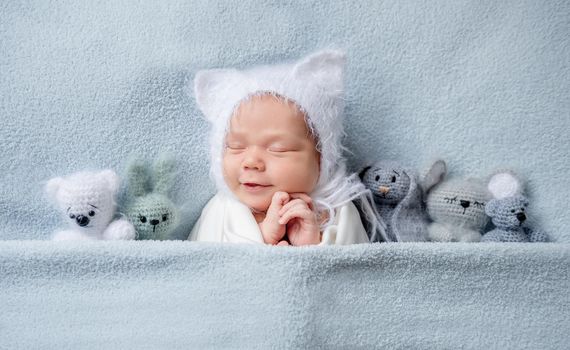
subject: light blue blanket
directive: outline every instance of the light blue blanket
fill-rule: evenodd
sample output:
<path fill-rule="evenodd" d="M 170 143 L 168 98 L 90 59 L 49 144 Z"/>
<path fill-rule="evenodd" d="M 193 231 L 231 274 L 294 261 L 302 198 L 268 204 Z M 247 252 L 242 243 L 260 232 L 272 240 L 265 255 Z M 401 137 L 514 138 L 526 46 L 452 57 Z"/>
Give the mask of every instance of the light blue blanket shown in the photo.
<path fill-rule="evenodd" d="M 277 349 L 387 348 L 394 349 L 562 349 L 567 347 L 570 306 L 570 251 L 567 246 L 551 244 L 518 245 L 500 244 L 370 244 L 345 247 L 314 247 L 302 249 L 245 245 L 234 246 L 183 242 L 141 242 L 77 244 L 62 244 L 43 242 L 6 242 L 0 246 L 0 349 L 184 349 L 188 348 Z"/>
<path fill-rule="evenodd" d="M 570 215 L 569 157 L 570 103 L 570 2 L 562 0 L 545 1 L 298 1 L 106 1 L 90 2 L 29 0 L 0 3 L 0 331 L 0 349 L 61 348 L 205 348 L 335 348 L 501 348 L 560 349 L 570 343 L 569 271 Z M 184 242 L 97 243 L 85 245 L 20 240 L 45 240 L 63 223 L 42 192 L 47 179 L 87 169 L 111 168 L 123 175 L 128 157 L 135 154 L 150 159 L 165 151 L 177 157 L 179 171 L 173 198 L 183 211 L 183 220 L 173 238 L 185 238 L 214 189 L 208 175 L 206 134 L 208 129 L 187 89 L 198 69 L 217 67 L 241 67 L 294 59 L 326 47 L 340 48 L 347 52 L 345 141 L 350 168 L 355 171 L 373 159 L 396 159 L 420 171 L 438 155 L 447 161 L 453 176 L 484 177 L 497 168 L 513 168 L 527 181 L 531 218 L 558 243 L 519 245 L 460 245 L 412 244 L 298 249 L 206 245 Z"/>
<path fill-rule="evenodd" d="M 445 158 L 454 175 L 484 177 L 497 168 L 511 167 L 527 180 L 534 215 L 539 225 L 557 241 L 570 242 L 570 188 L 569 184 L 570 118 L 569 26 L 570 4 L 563 0 L 543 2 L 497 1 L 336 1 L 174 1 L 163 2 L 115 1 L 86 2 L 40 1 L 6 2 L 0 6 L 0 150 L 0 239 L 45 239 L 60 223 L 55 211 L 42 195 L 42 185 L 47 179 L 86 169 L 112 168 L 123 174 L 127 158 L 132 154 L 154 159 L 160 152 L 170 152 L 179 159 L 179 176 L 174 198 L 186 213 L 179 238 L 188 232 L 214 188 L 207 174 L 206 139 L 207 127 L 186 88 L 198 69 L 233 66 L 240 67 L 295 59 L 324 47 L 344 48 L 348 57 L 346 80 L 346 124 L 349 165 L 356 171 L 372 158 L 396 159 L 421 171 L 436 155 Z"/>

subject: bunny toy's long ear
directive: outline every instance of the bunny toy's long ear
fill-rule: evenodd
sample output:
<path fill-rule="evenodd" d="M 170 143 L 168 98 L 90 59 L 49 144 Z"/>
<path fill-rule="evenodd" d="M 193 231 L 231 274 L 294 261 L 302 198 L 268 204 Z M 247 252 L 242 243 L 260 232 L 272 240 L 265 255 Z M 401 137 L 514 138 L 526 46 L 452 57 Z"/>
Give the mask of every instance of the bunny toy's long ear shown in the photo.
<path fill-rule="evenodd" d="M 513 172 L 509 171 L 502 171 L 494 174 L 490 179 L 488 185 L 488 191 L 492 194 L 494 198 L 499 199 L 510 197 L 515 196 L 513 195 L 521 194 L 522 190 L 522 183 Z"/>
<path fill-rule="evenodd" d="M 127 176 L 129 181 L 128 190 L 129 195 L 133 197 L 139 197 L 144 195 L 148 192 L 148 188 L 149 176 L 145 162 L 142 159 L 134 158 L 129 161 L 127 168 Z"/>
<path fill-rule="evenodd" d="M 421 185 L 425 195 L 430 191 L 433 187 L 443 181 L 447 173 L 447 167 L 445 161 L 441 160 L 436 160 L 432 165 L 422 180 Z"/>
<path fill-rule="evenodd" d="M 154 180 L 154 192 L 160 193 L 166 195 L 167 195 L 174 183 L 176 171 L 176 162 L 173 156 L 166 155 L 162 155 L 154 162 L 154 172 L 153 176 Z"/>

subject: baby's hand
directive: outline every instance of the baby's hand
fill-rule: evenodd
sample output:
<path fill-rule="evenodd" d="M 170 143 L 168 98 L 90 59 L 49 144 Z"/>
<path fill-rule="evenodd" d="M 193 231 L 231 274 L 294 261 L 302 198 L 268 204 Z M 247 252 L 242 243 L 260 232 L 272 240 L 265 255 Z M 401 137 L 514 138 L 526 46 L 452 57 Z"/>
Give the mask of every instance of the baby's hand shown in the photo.
<path fill-rule="evenodd" d="M 320 229 L 317 216 L 313 209 L 312 200 L 309 196 L 303 193 L 293 193 L 289 196 L 293 199 L 289 201 L 278 211 L 280 218 L 277 223 L 286 225 L 286 232 L 290 243 L 294 246 L 317 244 L 320 243 Z"/>
<path fill-rule="evenodd" d="M 271 203 L 266 213 L 264 220 L 259 224 L 263 239 L 265 243 L 273 245 L 281 241 L 284 237 L 286 233 L 286 225 L 279 223 L 280 216 L 279 213 L 285 204 L 289 202 L 290 198 L 288 193 L 279 191 L 279 192 L 274 193 Z"/>

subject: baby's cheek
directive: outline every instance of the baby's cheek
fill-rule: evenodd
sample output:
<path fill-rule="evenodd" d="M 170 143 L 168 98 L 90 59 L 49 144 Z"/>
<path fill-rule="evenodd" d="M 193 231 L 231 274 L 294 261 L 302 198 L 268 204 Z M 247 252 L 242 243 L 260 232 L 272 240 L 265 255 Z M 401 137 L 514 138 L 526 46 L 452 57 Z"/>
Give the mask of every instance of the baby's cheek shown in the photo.
<path fill-rule="evenodd" d="M 222 169 L 223 175 L 226 180 L 226 181 L 230 181 L 236 176 L 237 170 L 237 164 L 236 160 L 231 157 L 224 156 L 222 163 Z"/>

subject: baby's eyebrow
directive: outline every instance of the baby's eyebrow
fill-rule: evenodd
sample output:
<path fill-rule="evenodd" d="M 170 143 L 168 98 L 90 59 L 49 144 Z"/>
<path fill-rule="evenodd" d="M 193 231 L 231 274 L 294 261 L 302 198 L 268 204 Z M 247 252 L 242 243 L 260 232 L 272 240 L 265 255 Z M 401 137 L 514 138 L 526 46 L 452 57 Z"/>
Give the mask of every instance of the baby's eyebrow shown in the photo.
<path fill-rule="evenodd" d="M 241 137 L 247 134 L 247 132 L 241 132 L 229 131 L 226 135 L 226 137 Z"/>
<path fill-rule="evenodd" d="M 271 142 L 278 140 L 282 140 L 287 139 L 295 135 L 288 133 L 279 132 L 275 132 L 273 133 L 269 133 L 263 136 L 264 139 Z M 227 133 L 226 138 L 244 138 L 252 134 L 252 132 L 246 131 L 232 131 Z"/>

